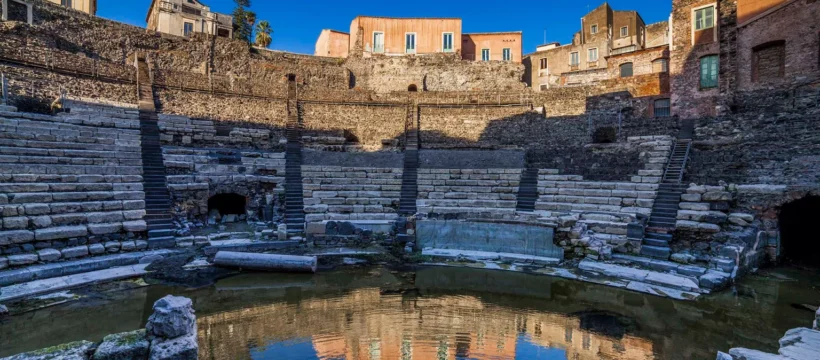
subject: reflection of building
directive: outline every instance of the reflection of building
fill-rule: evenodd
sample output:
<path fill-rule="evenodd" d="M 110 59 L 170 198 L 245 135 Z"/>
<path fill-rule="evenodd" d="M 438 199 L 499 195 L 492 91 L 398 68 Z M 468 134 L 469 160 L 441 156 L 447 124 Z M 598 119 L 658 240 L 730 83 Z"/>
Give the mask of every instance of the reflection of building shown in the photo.
<path fill-rule="evenodd" d="M 209 11 L 209 7 L 197 0 L 152 0 L 146 20 L 148 29 L 177 36 L 188 36 L 194 33 L 203 33 L 225 37 L 231 37 L 233 20 L 232 16 Z"/>
<path fill-rule="evenodd" d="M 97 0 L 47 0 L 53 3 L 87 13 L 92 15 L 96 15 L 97 7 Z"/>
<path fill-rule="evenodd" d="M 520 63 L 522 56 L 522 32 L 478 33 L 467 34 L 462 32 L 462 20 L 458 18 L 399 18 L 358 16 L 352 21 L 349 34 L 327 29 L 323 30 L 317 41 L 315 56 L 346 57 L 351 54 L 358 56 L 384 55 L 388 56 L 419 55 L 442 53 L 460 54 L 462 59 L 480 61 L 506 61 Z M 346 38 L 348 42 L 346 48 L 340 44 Z"/>
<path fill-rule="evenodd" d="M 568 359 L 587 360 L 606 358 L 631 359 L 653 359 L 652 342 L 627 335 L 619 339 L 602 335 L 583 329 L 579 318 L 547 312 L 518 311 L 486 303 L 472 296 L 448 296 L 424 297 L 407 300 L 398 295 L 381 295 L 378 287 L 353 291 L 341 297 L 330 299 L 307 299 L 297 303 L 278 303 L 203 316 L 198 319 L 199 339 L 202 359 L 250 359 L 248 344 L 263 348 L 271 344 L 293 339 L 311 338 L 313 349 L 320 358 L 371 359 L 425 359 L 467 357 L 479 359 L 515 359 L 524 332 L 529 345 L 543 348 L 564 349 Z"/>

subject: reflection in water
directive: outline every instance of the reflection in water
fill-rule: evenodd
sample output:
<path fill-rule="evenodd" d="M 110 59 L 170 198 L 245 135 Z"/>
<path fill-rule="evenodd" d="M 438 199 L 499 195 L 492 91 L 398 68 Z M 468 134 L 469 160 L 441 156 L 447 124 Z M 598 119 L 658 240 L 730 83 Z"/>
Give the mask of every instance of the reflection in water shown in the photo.
<path fill-rule="evenodd" d="M 366 288 L 328 299 L 306 299 L 296 304 L 282 303 L 228 311 L 198 318 L 200 344 L 208 344 L 201 349 L 201 358 L 210 359 L 309 359 L 516 359 L 653 359 L 651 341 L 625 334 L 617 338 L 582 329 L 582 318 L 547 312 L 513 309 L 488 303 L 474 296 L 419 296 L 381 295 L 379 288 Z"/>
<path fill-rule="evenodd" d="M 591 359 L 690 359 L 713 358 L 716 351 L 741 346 L 776 352 L 777 341 L 788 328 L 809 325 L 812 313 L 795 304 L 819 305 L 820 285 L 816 276 L 781 270 L 778 277 L 751 276 L 743 280 L 735 289 L 692 302 L 677 301 L 580 282 L 508 272 L 452 268 L 428 268 L 417 271 L 412 284 L 384 269 L 353 270 L 306 275 L 282 274 L 248 274 L 226 279 L 209 288 L 194 290 L 156 286 L 115 294 L 109 299 L 86 300 L 18 315 L 0 325 L 0 357 L 80 339 L 98 341 L 106 334 L 142 328 L 155 300 L 168 294 L 192 297 L 197 314 L 201 359 Z"/>

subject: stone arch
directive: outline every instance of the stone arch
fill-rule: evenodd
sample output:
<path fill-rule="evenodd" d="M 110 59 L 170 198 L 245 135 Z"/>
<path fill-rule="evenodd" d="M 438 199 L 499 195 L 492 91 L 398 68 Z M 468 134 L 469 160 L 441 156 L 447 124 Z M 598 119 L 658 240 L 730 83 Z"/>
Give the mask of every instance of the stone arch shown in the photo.
<path fill-rule="evenodd" d="M 820 213 L 820 195 L 808 195 L 787 203 L 781 207 L 778 216 L 778 226 L 780 230 L 780 238 L 781 256 L 783 260 L 796 264 L 820 267 L 820 259 L 818 255 L 820 251 L 820 233 L 816 224 L 817 218 Z"/>
<path fill-rule="evenodd" d="M 410 84 L 408 87 L 408 92 L 418 92 L 418 88 L 416 84 Z"/>

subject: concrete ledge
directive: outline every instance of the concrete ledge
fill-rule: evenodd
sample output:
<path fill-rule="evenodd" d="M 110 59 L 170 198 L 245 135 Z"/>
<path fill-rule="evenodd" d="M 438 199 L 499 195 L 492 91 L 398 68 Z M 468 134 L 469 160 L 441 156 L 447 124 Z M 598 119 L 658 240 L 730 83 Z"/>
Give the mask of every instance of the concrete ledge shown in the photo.
<path fill-rule="evenodd" d="M 212 245 L 204 248 L 205 254 L 210 255 L 215 254 L 219 251 L 248 252 L 257 252 L 275 250 L 299 246 L 301 242 L 296 240 L 280 241 L 254 241 L 232 240 L 228 240 L 223 243 L 215 241 L 210 242 Z"/>
<path fill-rule="evenodd" d="M 41 265 L 31 266 L 24 268 L 0 272 L 0 286 L 4 287 L 11 285 L 25 282 L 93 271 L 120 266 L 132 265 L 136 264 L 144 257 L 152 255 L 169 255 L 176 252 L 171 250 L 157 250 L 153 251 L 139 252 L 101 256 L 79 260 Z M 5 287 L 3 290 L 5 294 Z"/>
<path fill-rule="evenodd" d="M 427 248 L 422 251 L 422 255 L 438 257 L 453 258 L 466 258 L 472 260 L 494 260 L 509 261 L 526 262 L 539 264 L 554 265 L 560 263 L 560 259 L 555 258 L 511 253 L 489 252 L 464 250 Z"/>
<path fill-rule="evenodd" d="M 141 276 L 148 272 L 144 269 L 151 264 L 139 264 L 114 268 L 90 272 L 28 282 L 4 287 L 1 295 L 0 293 L 0 302 L 6 302 L 30 297 L 70 289 L 97 283 Z"/>

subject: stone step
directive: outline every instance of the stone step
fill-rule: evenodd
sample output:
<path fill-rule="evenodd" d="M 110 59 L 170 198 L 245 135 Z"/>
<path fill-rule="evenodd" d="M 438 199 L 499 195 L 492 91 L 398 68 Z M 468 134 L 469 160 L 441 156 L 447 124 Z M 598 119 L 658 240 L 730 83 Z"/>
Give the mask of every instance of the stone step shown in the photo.
<path fill-rule="evenodd" d="M 650 245 L 642 245 L 641 250 L 641 255 L 659 259 L 668 259 L 671 254 L 671 250 L 667 247 L 655 246 Z"/>

